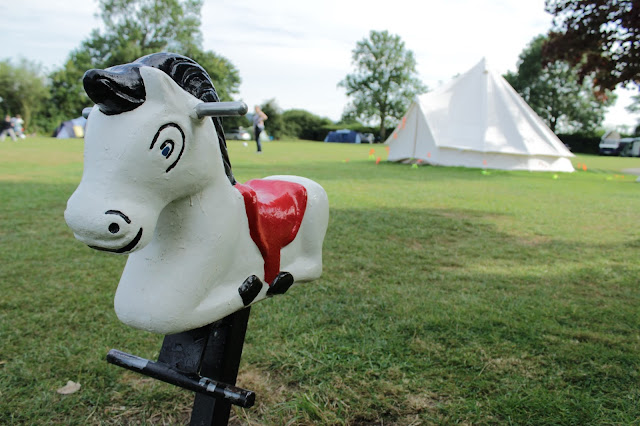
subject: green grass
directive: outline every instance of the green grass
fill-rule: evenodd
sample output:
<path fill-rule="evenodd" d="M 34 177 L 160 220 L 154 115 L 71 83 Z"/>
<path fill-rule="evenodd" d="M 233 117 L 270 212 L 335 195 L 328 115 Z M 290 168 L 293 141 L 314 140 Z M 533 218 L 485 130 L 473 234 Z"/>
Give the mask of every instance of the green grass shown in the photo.
<path fill-rule="evenodd" d="M 369 160 L 369 149 L 375 149 L 374 157 L 386 158 L 385 147 L 296 142 L 268 142 L 262 155 L 236 141 L 229 143 L 234 172 L 240 181 L 272 174 L 298 174 L 321 182 L 330 197 L 331 217 L 324 248 L 324 277 L 253 307 L 238 384 L 258 392 L 256 407 L 234 410 L 234 424 L 572 424 L 640 424 L 640 183 L 621 170 L 640 167 L 640 159 L 579 156 L 572 161 L 588 168 L 571 174 L 490 171 L 484 174 L 476 169 L 407 166 Z M 138 331 L 119 324 L 112 307 L 113 295 L 126 258 L 93 251 L 76 241 L 62 219 L 65 204 L 80 179 L 82 168 L 82 142 L 36 138 L 17 143 L 0 143 L 0 403 L 0 424 L 177 424 L 187 422 L 193 394 L 107 364 L 103 359 L 109 349 L 116 348 L 154 360 L 163 337 Z M 64 397 L 55 392 L 69 380 L 81 383 L 81 391 Z"/>

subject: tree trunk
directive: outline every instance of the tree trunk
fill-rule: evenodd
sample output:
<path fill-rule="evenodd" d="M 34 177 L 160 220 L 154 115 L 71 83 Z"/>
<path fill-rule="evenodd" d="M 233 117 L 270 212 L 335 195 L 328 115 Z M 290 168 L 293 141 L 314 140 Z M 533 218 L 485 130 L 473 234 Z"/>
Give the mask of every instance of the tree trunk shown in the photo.
<path fill-rule="evenodd" d="M 386 139 L 386 134 L 385 119 L 386 117 L 385 116 L 381 114 L 380 119 L 381 119 L 380 130 L 380 136 L 381 142 L 384 142 Z"/>

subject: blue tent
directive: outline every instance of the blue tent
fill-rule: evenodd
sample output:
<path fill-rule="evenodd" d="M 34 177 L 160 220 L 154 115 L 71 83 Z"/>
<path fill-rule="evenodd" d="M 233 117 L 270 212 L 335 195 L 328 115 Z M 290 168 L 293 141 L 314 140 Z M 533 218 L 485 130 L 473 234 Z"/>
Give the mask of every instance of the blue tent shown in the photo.
<path fill-rule="evenodd" d="M 345 129 L 341 129 L 343 130 L 330 131 L 326 137 L 325 136 L 324 142 L 354 143 L 361 144 L 361 134 L 356 131 Z"/>
<path fill-rule="evenodd" d="M 63 122 L 58 127 L 54 132 L 53 136 L 57 138 L 84 138 L 84 131 L 86 124 L 87 119 L 83 117 L 79 117 L 74 119 Z"/>

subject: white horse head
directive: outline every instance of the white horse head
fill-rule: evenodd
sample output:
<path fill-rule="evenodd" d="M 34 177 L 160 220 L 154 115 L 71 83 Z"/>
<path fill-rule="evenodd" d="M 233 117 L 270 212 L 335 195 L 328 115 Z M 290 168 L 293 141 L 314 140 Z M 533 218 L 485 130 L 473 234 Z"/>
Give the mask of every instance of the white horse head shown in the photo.
<path fill-rule="evenodd" d="M 219 143 L 200 142 L 219 139 L 212 119 L 198 117 L 195 107 L 203 102 L 183 91 L 164 71 L 148 66 L 131 67 L 136 63 L 107 70 L 90 70 L 85 77 L 85 86 L 96 102 L 86 129 L 85 166 L 81 184 L 68 202 L 65 218 L 79 240 L 97 249 L 119 253 L 128 253 L 141 248 L 150 242 L 160 213 L 168 203 L 179 197 L 195 194 L 224 172 L 226 152 L 221 154 Z M 135 103 L 131 100 L 141 94 L 121 93 L 135 84 L 145 98 Z M 135 108 L 126 112 L 132 103 Z"/>
<path fill-rule="evenodd" d="M 68 202 L 65 218 L 77 239 L 95 249 L 130 255 L 115 296 L 116 313 L 122 321 L 134 327 L 167 334 L 202 326 L 277 292 L 272 286 L 274 272 L 287 271 L 287 281 L 307 281 L 320 276 L 322 243 L 328 220 L 328 203 L 323 189 L 314 182 L 298 177 L 278 177 L 286 188 L 305 196 L 301 222 L 292 227 L 298 232 L 282 247 L 265 244 L 266 233 L 258 236 L 255 223 L 261 222 L 246 200 L 260 196 L 260 190 L 254 194 L 244 185 L 237 184 L 232 173 L 219 117 L 208 118 L 205 114 L 220 115 L 221 104 L 206 72 L 189 58 L 171 54 L 153 54 L 132 63 L 104 70 L 90 70 L 85 75 L 84 82 L 88 95 L 96 104 L 90 112 L 86 130 L 83 175 L 79 186 Z"/>

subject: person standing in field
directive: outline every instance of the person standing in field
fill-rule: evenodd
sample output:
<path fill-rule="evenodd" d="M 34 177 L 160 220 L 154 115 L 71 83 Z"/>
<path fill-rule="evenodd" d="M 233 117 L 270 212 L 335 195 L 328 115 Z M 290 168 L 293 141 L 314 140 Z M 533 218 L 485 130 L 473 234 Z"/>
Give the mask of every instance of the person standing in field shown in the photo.
<path fill-rule="evenodd" d="M 13 141 L 17 141 L 16 135 L 14 131 L 14 126 L 10 115 L 6 115 L 5 120 L 1 123 L 0 124 L 0 141 L 4 141 L 7 135 L 7 134 L 11 137 Z"/>
<path fill-rule="evenodd" d="M 255 113 L 253 116 L 253 126 L 256 144 L 258 153 L 262 152 L 260 140 L 260 134 L 264 129 L 264 121 L 268 119 L 268 117 L 261 109 L 257 104 L 255 107 Z"/>
<path fill-rule="evenodd" d="M 24 121 L 21 116 L 20 114 L 17 114 L 15 118 L 11 119 L 14 127 L 14 132 L 17 138 L 25 138 L 24 131 Z"/>

